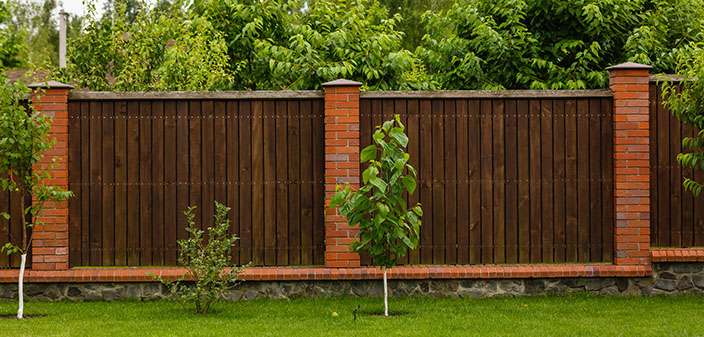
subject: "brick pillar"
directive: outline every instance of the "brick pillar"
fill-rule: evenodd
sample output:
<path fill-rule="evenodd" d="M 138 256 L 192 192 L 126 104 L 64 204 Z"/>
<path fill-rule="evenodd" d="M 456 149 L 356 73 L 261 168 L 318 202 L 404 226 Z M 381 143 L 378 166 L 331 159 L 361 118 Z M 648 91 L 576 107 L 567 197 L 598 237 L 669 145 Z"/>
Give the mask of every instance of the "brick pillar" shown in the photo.
<path fill-rule="evenodd" d="M 649 115 L 649 74 L 650 66 L 628 62 L 607 68 L 610 73 L 610 87 L 614 94 L 613 109 L 614 149 L 613 153 L 614 177 L 615 230 L 614 234 L 615 244 L 615 265 L 650 265 L 650 197 Z"/>
<path fill-rule="evenodd" d="M 53 81 L 34 84 L 28 86 L 33 89 L 32 100 L 35 109 L 53 118 L 50 136 L 56 139 L 53 149 L 49 150 L 45 153 L 41 163 L 50 163 L 56 159 L 56 165 L 49 173 L 51 177 L 46 183 L 68 190 L 68 96 L 72 86 Z M 68 253 L 69 248 L 68 217 L 68 201 L 58 203 L 46 202 L 43 211 L 37 215 L 37 220 L 44 223 L 33 228 L 32 255 L 32 270 L 69 270 Z"/>
<path fill-rule="evenodd" d="M 326 202 L 325 233 L 326 240 L 325 267 L 360 267 L 360 258 L 358 254 L 351 252 L 349 246 L 358 230 L 349 226 L 337 209 L 329 210 L 330 201 L 335 192 L 335 185 L 349 183 L 353 189 L 358 189 L 360 185 L 360 174 L 359 109 L 359 89 L 362 83 L 341 79 L 322 84 L 325 91 L 325 180 Z"/>

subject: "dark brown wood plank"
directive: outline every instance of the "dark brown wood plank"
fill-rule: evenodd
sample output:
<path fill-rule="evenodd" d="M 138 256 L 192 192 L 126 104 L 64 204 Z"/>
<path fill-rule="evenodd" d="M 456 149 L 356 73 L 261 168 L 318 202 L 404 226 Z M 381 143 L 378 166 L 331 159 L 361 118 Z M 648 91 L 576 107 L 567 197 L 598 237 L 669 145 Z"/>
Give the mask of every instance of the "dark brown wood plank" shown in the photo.
<path fill-rule="evenodd" d="M 457 263 L 463 265 L 469 263 L 469 235 L 470 231 L 469 220 L 469 163 L 468 154 L 469 150 L 468 143 L 468 108 L 466 100 L 457 100 L 456 103 L 456 151 L 454 154 L 457 159 L 457 194 L 456 198 L 457 210 Z"/>
<path fill-rule="evenodd" d="M 213 137 L 214 145 L 214 200 L 227 206 L 227 184 L 226 186 L 227 178 L 227 136 L 226 102 L 222 100 L 214 101 L 214 139 Z"/>
<path fill-rule="evenodd" d="M 128 194 L 127 178 L 128 168 L 127 141 L 128 137 L 127 132 L 127 101 L 117 101 L 115 104 L 115 141 L 114 146 L 115 156 L 114 160 L 115 172 L 115 243 L 115 266 L 126 266 L 128 263 L 127 255 L 128 249 L 128 210 L 127 208 L 129 195 Z"/>
<path fill-rule="evenodd" d="M 324 158 L 324 103 L 322 99 L 314 100 L 312 105 L 313 109 L 313 168 L 315 185 L 314 186 L 314 207 L 313 211 L 314 217 L 314 264 L 324 264 L 325 238 L 324 211 L 325 213 L 324 168 L 325 163 Z"/>
<path fill-rule="evenodd" d="M 681 214 L 682 212 L 682 247 L 694 247 L 694 229 L 693 225 L 694 221 L 693 216 L 694 198 L 692 193 L 683 189 L 682 196 Z M 681 127 L 681 135 L 682 139 L 693 136 L 691 126 L 682 124 Z M 685 177 L 692 178 L 693 174 L 692 168 L 688 167 L 681 168 L 681 176 L 680 181 L 683 181 Z M 687 148 L 682 148 L 682 152 L 689 152 Z"/>
<path fill-rule="evenodd" d="M 177 159 L 178 147 L 176 113 L 176 101 L 171 100 L 164 102 L 164 139 L 163 143 L 164 147 L 164 222 L 164 264 L 167 266 L 175 266 L 177 263 L 177 251 L 178 215 L 180 210 L 177 207 L 177 177 L 178 163 Z"/>
<path fill-rule="evenodd" d="M 541 262 L 546 263 L 552 263 L 554 260 L 554 248 L 553 244 L 554 240 L 554 233 L 553 228 L 554 220 L 553 179 L 553 131 L 552 129 L 553 123 L 552 100 L 541 100 L 541 158 L 542 182 L 541 186 L 542 198 L 542 216 L 541 220 L 543 245 Z"/>
<path fill-rule="evenodd" d="M 151 141 L 152 157 L 152 183 L 151 188 L 152 206 L 152 245 L 153 253 L 152 264 L 158 266 L 164 265 L 165 261 L 165 241 L 164 200 L 164 171 L 165 167 L 164 154 L 164 101 L 154 101 L 152 104 L 152 137 Z"/>
<path fill-rule="evenodd" d="M 557 99 L 553 101 L 553 144 L 554 196 L 554 241 L 553 245 L 554 249 L 554 262 L 561 263 L 566 262 L 565 239 L 566 241 L 565 226 L 566 207 L 565 182 L 566 177 L 565 164 L 565 99 Z"/>
<path fill-rule="evenodd" d="M 80 152 L 82 153 L 81 160 L 81 193 L 82 197 L 81 201 L 81 233 L 80 237 L 81 243 L 81 266 L 90 266 L 90 260 L 91 251 L 90 242 L 90 200 L 91 202 L 90 187 L 91 178 L 90 171 L 90 127 L 91 123 L 90 114 L 90 102 L 81 102 L 81 137 Z"/>
<path fill-rule="evenodd" d="M 0 216 L 0 242 L 4 243 L 11 242 L 10 231 L 10 221 L 4 217 Z M 9 214 L 10 202 L 10 195 L 9 191 L 0 188 L 0 212 Z M 10 266 L 10 257 L 6 254 L 0 254 L 0 269 L 9 268 Z M 80 236 L 77 239 L 79 250 L 73 252 L 78 259 L 78 264 L 80 264 Z M 70 236 L 70 248 L 74 243 L 74 238 Z M 76 207 L 80 207 L 80 199 L 77 200 L 78 206 Z M 80 115 L 80 105 L 77 109 Z M 77 194 L 73 197 L 75 198 L 81 196 Z M 80 230 L 75 233 L 80 234 Z M 78 221 L 79 227 L 80 225 L 80 221 Z M 79 128 L 80 126 L 80 119 L 79 121 Z M 78 130 L 79 134 L 80 136 L 80 130 Z M 5 178 L 7 174 L 2 177 Z M 69 111 L 71 108 L 69 105 Z M 74 209 L 72 207 L 70 211 Z"/>
<path fill-rule="evenodd" d="M 433 227 L 435 224 L 433 217 L 433 166 L 432 162 L 433 154 L 433 141 L 434 135 L 432 132 L 433 121 L 431 117 L 433 113 L 431 109 L 432 107 L 430 100 L 422 100 L 420 103 L 420 133 L 423 137 L 420 143 L 420 167 L 418 171 L 420 175 L 420 180 L 419 188 L 421 203 L 425 210 L 422 219 L 422 223 L 420 237 L 420 245 L 421 253 L 420 264 L 433 264 Z"/>
<path fill-rule="evenodd" d="M 602 180 L 602 242 L 603 246 L 602 253 L 602 261 L 613 261 L 614 253 L 614 223 L 613 178 L 613 128 L 612 107 L 613 101 L 611 98 L 601 99 L 601 126 Z"/>
<path fill-rule="evenodd" d="M 481 160 L 481 240 L 482 254 L 481 263 L 486 264 L 490 264 L 494 263 L 494 231 L 493 202 L 494 198 L 493 191 L 493 164 L 494 160 L 493 147 L 493 133 L 492 104 L 492 100 L 481 100 L 481 126 L 480 124 L 481 146 L 480 152 Z"/>
<path fill-rule="evenodd" d="M 100 266 L 102 263 L 102 190 L 102 130 L 101 126 L 102 118 L 102 107 L 99 101 L 90 102 L 90 197 L 90 247 L 91 251 L 90 258 L 90 266 Z"/>
<path fill-rule="evenodd" d="M 401 99 L 397 99 L 393 101 L 394 111 L 394 116 L 399 115 L 402 124 L 407 127 L 407 122 L 408 118 L 407 113 L 407 105 L 406 100 Z M 408 264 L 409 252 L 407 248 L 404 256 L 399 257 L 398 262 L 399 265 L 404 265 Z M 404 193 L 403 199 L 407 206 L 409 201 L 408 197 L 409 197 L 408 193 Z M 408 170 L 404 168 L 403 173 L 405 175 L 409 174 Z M 408 144 L 405 150 L 408 153 Z M 404 132 L 408 135 L 407 129 Z"/>
<path fill-rule="evenodd" d="M 263 118 L 262 101 L 252 101 L 252 183 L 252 239 L 253 263 L 257 265 L 263 265 L 264 261 L 264 191 L 263 183 L 264 179 L 263 160 Z"/>
<path fill-rule="evenodd" d="M 494 221 L 493 228 L 494 263 L 505 263 L 506 259 L 505 244 L 506 239 L 505 210 L 505 190 L 506 186 L 505 179 L 505 148 L 506 144 L 505 137 L 505 121 L 504 100 L 493 100 L 492 105 L 493 149 L 493 216 Z"/>
<path fill-rule="evenodd" d="M 288 179 L 288 150 L 289 142 L 287 128 L 288 113 L 287 106 L 285 101 L 277 101 L 276 106 L 276 177 L 277 185 L 276 196 L 277 204 L 276 211 L 277 265 L 288 265 L 288 231 L 289 219 L 288 210 L 289 206 L 288 199 L 288 187 L 286 183 Z"/>
<path fill-rule="evenodd" d="M 10 213 L 10 235 L 11 243 L 16 246 L 22 246 L 22 226 L 24 225 L 22 219 L 24 215 L 23 212 L 21 200 L 22 197 L 19 192 L 11 191 L 10 196 L 9 215 Z M 10 256 L 10 266 L 13 268 L 18 268 L 21 262 L 18 254 L 14 254 Z M 25 205 L 29 205 L 26 202 Z"/>
<path fill-rule="evenodd" d="M 102 101 L 102 108 L 102 176 L 104 185 L 102 189 L 102 226 L 101 230 L 102 234 L 102 266 L 110 266 L 114 265 L 115 235 L 114 210 L 115 212 L 114 201 L 114 145 L 115 138 L 114 133 L 114 105 L 112 101 Z"/>
<path fill-rule="evenodd" d="M 658 230 L 658 237 L 655 246 L 671 246 L 670 235 L 671 231 L 670 212 L 670 187 L 671 155 L 669 150 L 670 138 L 670 122 L 671 118 L 668 112 L 661 103 L 657 105 L 657 119 L 658 123 L 657 132 L 657 143 L 663 145 L 658 147 L 657 159 L 658 173 L 657 182 L 658 180 L 658 209 L 659 209 L 657 222 Z M 659 88 L 657 97 L 661 96 L 662 92 Z"/>
<path fill-rule="evenodd" d="M 229 234 L 240 237 L 240 225 L 239 192 L 240 188 L 239 171 L 239 151 L 240 147 L 239 130 L 239 106 L 237 101 L 228 100 L 226 103 L 227 136 L 227 204 L 231 209 L 229 215 L 231 222 Z M 238 240 L 232 250 L 232 257 L 234 262 L 238 264 L 247 263 L 240 261 L 240 252 L 241 242 Z"/>
<path fill-rule="evenodd" d="M 518 258 L 519 254 L 518 247 L 518 240 L 519 236 L 518 227 L 518 163 L 517 159 L 518 155 L 517 130 L 517 111 L 516 100 L 506 100 L 504 109 L 505 121 L 505 191 L 505 249 L 506 263 L 518 263 Z"/>
<path fill-rule="evenodd" d="M 704 246 L 704 195 L 699 197 L 695 198 L 694 203 L 694 233 L 695 237 L 694 241 L 694 245 L 699 247 Z M 694 175 L 694 179 L 699 182 L 704 181 L 704 172 L 700 170 L 697 170 Z"/>
<path fill-rule="evenodd" d="M 240 194 L 239 198 L 240 204 L 239 210 L 240 222 L 240 263 L 244 264 L 252 261 L 252 228 L 251 224 L 252 220 L 252 173 L 252 150 L 251 127 L 252 123 L 251 106 L 251 101 L 240 101 L 239 105 L 240 121 L 239 125 L 240 141 L 239 173 L 240 181 Z"/>
<path fill-rule="evenodd" d="M 542 224 L 541 220 L 542 210 L 541 194 L 542 182 L 541 159 L 541 105 L 539 100 L 529 100 L 529 150 L 530 210 L 530 262 L 535 263 L 542 262 Z"/>
<path fill-rule="evenodd" d="M 69 267 L 81 266 L 81 200 L 82 196 L 81 191 L 81 119 L 80 103 L 75 101 L 68 104 L 69 123 L 68 128 L 69 156 L 68 160 L 69 184 L 69 190 L 73 192 L 74 196 L 69 201 Z M 0 217 L 0 242 L 9 242 L 9 223 L 4 217 Z M 8 213 L 7 207 L 9 195 L 7 191 L 0 189 L 0 213 Z M 0 268 L 7 268 L 9 265 L 9 260 L 5 254 L 0 254 Z"/>
<path fill-rule="evenodd" d="M 299 101 L 287 101 L 288 121 L 288 184 L 288 208 L 289 212 L 288 219 L 289 223 L 288 230 L 288 247 L 289 265 L 299 265 L 301 261 L 300 256 L 301 233 L 300 226 L 300 122 Z"/>
<path fill-rule="evenodd" d="M 598 262 L 602 261 L 602 241 L 601 224 L 602 218 L 601 177 L 602 179 L 601 164 L 602 160 L 601 155 L 601 121 L 600 114 L 601 108 L 599 99 L 589 99 L 589 106 L 589 178 L 590 202 L 589 206 L 590 212 L 590 220 L 589 224 L 590 228 L 590 261 L 594 262 Z"/>
<path fill-rule="evenodd" d="M 183 213 L 189 206 L 190 166 L 190 148 L 189 101 L 176 101 L 176 108 L 176 175 L 177 187 L 176 185 L 177 239 L 182 240 L 188 237 L 186 217 Z"/>
<path fill-rule="evenodd" d="M 202 228 L 205 230 L 214 226 L 214 216 L 215 212 L 214 201 L 214 183 L 215 169 L 214 160 L 215 156 L 214 149 L 214 102 L 210 100 L 201 101 L 201 152 L 202 159 L 201 166 L 201 174 L 202 178 L 201 183 L 201 199 L 198 206 L 202 209 L 201 214 Z M 206 238 L 208 237 L 206 230 Z"/>
<path fill-rule="evenodd" d="M 469 178 L 469 207 L 470 255 L 469 259 L 471 264 L 478 264 L 482 262 L 482 231 L 481 216 L 482 212 L 481 199 L 481 163 L 481 121 L 480 100 L 470 100 L 468 103 L 468 149 L 469 170 L 468 174 Z"/>
<path fill-rule="evenodd" d="M 651 213 L 650 222 L 650 229 L 651 245 L 657 245 L 658 233 L 658 221 L 659 217 L 658 202 L 658 161 L 657 157 L 658 151 L 658 132 L 657 113 L 661 98 L 658 94 L 658 85 L 651 82 L 649 86 L 649 128 L 650 172 L 650 209 Z"/>
<path fill-rule="evenodd" d="M 263 167 L 264 171 L 264 202 L 266 211 L 264 215 L 264 265 L 276 265 L 277 253 L 277 245 L 276 214 L 275 210 L 277 206 L 276 202 L 277 188 L 276 165 L 276 149 L 278 140 L 276 137 L 276 120 L 278 119 L 274 101 L 265 101 L 263 104 L 263 112 L 264 120 L 263 129 L 264 163 Z"/>
<path fill-rule="evenodd" d="M 523 263 L 529 263 L 531 260 L 531 242 L 532 234 L 530 226 L 531 214 L 531 207 L 530 198 L 531 192 L 530 185 L 530 134 L 529 101 L 520 99 L 517 103 L 517 131 L 518 181 L 518 241 L 517 239 L 519 252 L 518 262 Z"/>
<path fill-rule="evenodd" d="M 445 260 L 446 264 L 457 264 L 457 168 L 457 157 L 456 110 L 456 102 L 453 100 L 445 100 L 443 113 L 444 125 L 444 164 L 445 174 L 444 179 L 445 183 L 444 187 L 445 193 L 444 197 L 445 209 L 445 219 L 444 230 L 445 238 L 444 242 Z"/>
<path fill-rule="evenodd" d="M 577 152 L 577 102 L 573 99 L 568 99 L 565 103 L 565 169 L 566 173 L 565 200 L 565 243 L 566 249 L 565 256 L 566 262 L 578 262 L 578 213 Z"/>
<path fill-rule="evenodd" d="M 313 247 L 314 243 L 313 218 L 313 210 L 314 206 L 313 191 L 314 182 L 313 169 L 313 152 L 312 129 L 313 125 L 312 108 L 312 102 L 308 100 L 304 100 L 300 102 L 300 151 L 301 179 L 300 183 L 301 205 L 301 265 L 309 265 L 313 264 Z"/>
<path fill-rule="evenodd" d="M 590 259 L 590 216 L 589 169 L 589 103 L 588 99 L 580 99 L 577 103 L 577 158 L 578 182 L 577 186 L 578 198 L 578 258 L 580 262 L 588 262 Z"/>
<path fill-rule="evenodd" d="M 208 216 L 203 212 L 202 197 L 203 178 L 202 171 L 203 160 L 202 147 L 202 133 L 201 135 L 203 115 L 201 111 L 201 101 L 189 101 L 188 107 L 189 119 L 189 155 L 188 159 L 189 169 L 189 207 L 195 206 L 193 213 L 193 220 L 197 228 L 204 230 L 203 221 L 203 217 Z"/>
<path fill-rule="evenodd" d="M 408 100 L 406 104 L 407 113 L 408 117 L 407 121 L 406 130 L 409 137 L 408 152 L 410 157 L 409 160 L 409 164 L 415 169 L 417 174 L 420 167 L 420 145 L 421 137 L 419 133 L 420 127 L 419 110 L 420 108 L 418 100 Z M 409 196 L 409 201 L 408 206 L 413 207 L 420 202 L 420 184 L 418 184 L 415 192 Z M 414 249 L 409 252 L 408 260 L 409 264 L 420 264 L 420 249 Z M 416 181 L 418 181 L 419 176 L 416 176 Z"/>
<path fill-rule="evenodd" d="M 682 174 L 682 170 L 676 158 L 682 149 L 681 145 L 682 137 L 681 123 L 670 113 L 669 109 L 665 108 L 670 119 L 669 125 L 670 129 L 669 135 L 670 153 L 669 157 L 670 175 L 670 239 L 669 246 L 678 247 L 683 247 L 682 204 L 683 199 Z"/>
<path fill-rule="evenodd" d="M 148 265 L 152 265 L 153 250 L 152 241 L 152 220 L 151 216 L 153 209 L 150 186 L 152 182 L 151 174 L 152 164 L 152 157 L 151 140 L 152 136 L 151 129 L 152 101 L 140 101 L 139 124 L 139 153 L 140 157 L 139 176 L 140 214 L 140 264 L 144 266 Z"/>
<path fill-rule="evenodd" d="M 442 100 L 432 100 L 432 132 L 433 136 L 432 147 L 432 158 L 433 162 L 432 169 L 432 176 L 433 184 L 432 189 L 433 201 L 432 205 L 433 229 L 433 264 L 445 264 L 445 258 L 444 244 L 445 240 L 445 211 L 444 207 L 445 203 L 444 192 L 445 187 L 444 156 L 444 126 L 445 122 L 443 116 L 444 105 Z"/>

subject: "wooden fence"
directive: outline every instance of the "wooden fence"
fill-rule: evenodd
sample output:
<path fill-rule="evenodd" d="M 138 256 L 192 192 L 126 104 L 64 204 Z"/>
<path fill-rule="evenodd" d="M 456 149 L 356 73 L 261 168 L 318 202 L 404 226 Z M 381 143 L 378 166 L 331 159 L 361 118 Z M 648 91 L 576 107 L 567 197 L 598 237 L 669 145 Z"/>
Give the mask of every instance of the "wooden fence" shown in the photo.
<path fill-rule="evenodd" d="M 407 94 L 395 97 L 393 93 L 363 93 L 360 103 L 361 147 L 369 145 L 373 128 L 396 114 L 401 115 L 410 139 L 408 147 L 411 164 L 419 172 L 417 192 L 408 198 L 411 203 L 421 202 L 424 209 L 419 250 L 410 252 L 402 262 L 413 264 L 468 264 L 591 262 L 613 261 L 613 230 L 612 99 L 610 91 L 573 92 L 571 97 L 552 97 L 550 93 L 522 92 L 494 93 L 495 97 L 479 92 L 459 93 L 447 92 L 436 96 L 427 93 Z"/>
<path fill-rule="evenodd" d="M 10 215 L 10 220 L 0 216 L 0 247 L 6 243 L 9 242 L 20 247 L 22 238 L 22 221 L 21 195 L 15 192 L 5 191 L 0 189 L 0 213 L 6 213 Z M 20 254 L 14 254 L 9 256 L 4 252 L 0 252 L 0 269 L 5 268 L 19 268 L 20 264 Z M 26 197 L 25 201 L 25 205 L 31 205 L 31 198 Z M 31 267 L 31 257 L 27 258 L 27 268 Z M 31 256 L 31 248 L 28 254 Z"/>
<path fill-rule="evenodd" d="M 197 205 L 195 222 L 202 228 L 213 226 L 214 200 L 230 206 L 231 231 L 240 237 L 233 254 L 235 263 L 252 262 L 257 265 L 311 265 L 324 263 L 323 102 L 320 92 L 289 92 L 288 96 L 263 93 L 192 93 L 106 94 L 72 93 L 69 105 L 69 183 L 76 196 L 70 200 L 70 266 L 177 265 L 177 240 L 187 237 L 185 217 L 182 213 L 189 205 Z"/>
<path fill-rule="evenodd" d="M 651 172 L 650 189 L 651 211 L 651 242 L 652 246 L 669 247 L 683 247 L 704 246 L 704 198 L 694 198 L 691 193 L 684 191 L 682 185 L 683 177 L 692 177 L 700 181 L 704 180 L 704 174 L 700 171 L 694 172 L 688 168 L 683 169 L 676 160 L 677 154 L 682 152 L 682 138 L 694 135 L 694 130 L 690 127 L 682 125 L 676 117 L 671 114 L 663 104 L 662 91 L 658 82 L 650 82 L 650 144 Z"/>

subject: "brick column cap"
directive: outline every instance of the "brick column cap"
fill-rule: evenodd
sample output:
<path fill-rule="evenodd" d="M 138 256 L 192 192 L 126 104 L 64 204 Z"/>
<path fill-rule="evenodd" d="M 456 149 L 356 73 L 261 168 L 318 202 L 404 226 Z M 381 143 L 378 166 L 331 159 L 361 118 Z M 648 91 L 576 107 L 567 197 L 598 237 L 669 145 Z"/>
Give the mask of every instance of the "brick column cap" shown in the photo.
<path fill-rule="evenodd" d="M 71 85 L 55 81 L 46 81 L 44 82 L 39 82 L 28 85 L 29 88 L 34 89 L 42 88 L 51 89 L 74 89 L 75 87 Z"/>
<path fill-rule="evenodd" d="M 607 67 L 606 70 L 619 70 L 638 69 L 652 69 L 652 66 L 630 62 L 627 62 Z"/>
<path fill-rule="evenodd" d="M 345 79 L 337 79 L 337 80 L 326 82 L 320 85 L 323 87 L 327 87 L 348 86 L 362 86 L 362 83 Z"/>

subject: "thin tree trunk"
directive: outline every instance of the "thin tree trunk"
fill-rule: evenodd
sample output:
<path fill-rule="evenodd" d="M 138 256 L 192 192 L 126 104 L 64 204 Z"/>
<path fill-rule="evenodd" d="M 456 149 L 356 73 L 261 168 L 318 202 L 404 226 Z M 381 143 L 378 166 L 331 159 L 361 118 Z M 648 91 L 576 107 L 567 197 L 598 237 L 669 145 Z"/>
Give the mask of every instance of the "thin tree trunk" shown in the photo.
<path fill-rule="evenodd" d="M 19 276 L 18 287 L 18 291 L 19 305 L 17 314 L 17 318 L 19 319 L 23 319 L 24 300 L 23 299 L 23 281 L 27 255 L 26 252 L 21 255 L 20 273 Z"/>
<path fill-rule="evenodd" d="M 388 295 L 387 276 L 387 268 L 383 266 L 383 277 L 384 297 L 384 308 L 385 308 L 384 312 L 385 316 L 388 316 Z"/>

